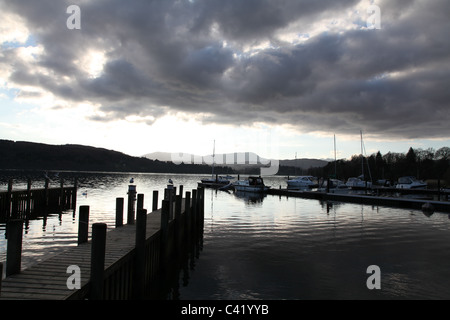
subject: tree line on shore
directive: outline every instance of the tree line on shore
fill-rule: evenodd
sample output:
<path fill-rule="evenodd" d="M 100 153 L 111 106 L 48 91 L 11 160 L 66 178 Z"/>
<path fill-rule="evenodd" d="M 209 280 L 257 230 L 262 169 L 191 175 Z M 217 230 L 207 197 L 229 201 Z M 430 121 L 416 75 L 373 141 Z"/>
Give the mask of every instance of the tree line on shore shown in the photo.
<path fill-rule="evenodd" d="M 348 159 L 342 159 L 329 162 L 326 166 L 319 168 L 312 168 L 308 169 L 308 174 L 318 177 L 334 177 L 345 180 L 351 177 L 357 177 L 363 174 L 366 180 L 375 182 L 379 180 L 386 180 L 396 182 L 399 177 L 406 176 L 413 176 L 422 180 L 438 180 L 450 186 L 450 147 L 443 147 L 437 150 L 432 148 L 424 149 L 410 147 L 407 153 L 389 152 L 383 155 L 379 151 L 367 157 L 363 157 L 363 155 L 355 155 Z"/>

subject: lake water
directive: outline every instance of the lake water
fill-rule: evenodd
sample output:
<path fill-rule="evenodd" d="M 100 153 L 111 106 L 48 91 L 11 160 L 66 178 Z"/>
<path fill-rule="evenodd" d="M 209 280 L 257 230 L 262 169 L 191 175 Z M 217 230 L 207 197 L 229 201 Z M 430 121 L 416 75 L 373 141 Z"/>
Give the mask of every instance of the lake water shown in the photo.
<path fill-rule="evenodd" d="M 361 299 L 450 299 L 450 220 L 447 214 L 435 212 L 431 217 L 425 216 L 421 211 L 341 203 L 322 203 L 316 200 L 283 197 L 267 195 L 261 199 L 252 198 L 245 195 L 207 189 L 205 193 L 205 216 L 203 246 L 186 283 L 180 271 L 177 298 L 182 299 Z M 186 192 L 196 188 L 200 177 L 196 175 L 109 173 L 81 173 L 61 172 L 60 176 L 66 178 L 69 185 L 77 175 L 79 183 L 77 206 L 90 204 L 90 223 L 106 222 L 111 229 L 114 225 L 115 197 L 127 197 L 128 182 L 132 176 L 138 192 L 144 194 L 144 207 L 152 208 L 152 190 L 159 190 L 160 198 L 169 178 L 177 185 L 183 185 Z M 57 215 L 51 215 L 45 220 L 30 220 L 24 233 L 23 256 L 24 268 L 44 258 L 61 247 L 76 245 L 78 218 L 78 209 L 74 215 L 72 211 Z M 366 269 L 374 264 L 380 268 L 380 289 L 369 290 L 366 282 L 371 275 Z M 4 225 L 0 225 L 0 261 L 5 261 L 6 241 L 4 237 Z M 265 182 L 273 187 L 285 186 L 285 177 L 266 177 Z M 17 173 L 4 171 L 0 183 L 0 190 L 5 189 L 8 175 L 17 177 Z M 14 183 L 17 188 L 26 186 L 25 178 L 18 177 Z M 33 185 L 41 187 L 43 179 L 38 175 Z"/>

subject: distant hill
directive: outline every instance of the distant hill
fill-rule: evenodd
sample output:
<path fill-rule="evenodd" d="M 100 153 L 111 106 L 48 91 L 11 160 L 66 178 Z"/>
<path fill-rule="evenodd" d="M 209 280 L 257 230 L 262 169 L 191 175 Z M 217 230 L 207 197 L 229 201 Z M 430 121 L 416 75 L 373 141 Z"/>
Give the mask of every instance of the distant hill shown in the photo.
<path fill-rule="evenodd" d="M 53 145 L 20 141 L 0 140 L 0 148 L 1 152 L 0 161 L 0 169 L 44 170 L 65 170 L 88 171 L 127 172 L 182 173 L 211 173 L 210 167 L 206 165 L 192 165 L 182 164 L 178 165 L 171 162 L 166 162 L 155 160 L 151 160 L 144 157 L 135 157 L 116 151 L 88 146 L 68 144 L 64 145 Z M 222 168 L 218 167 L 216 172 L 230 172 L 230 168 Z"/>
<path fill-rule="evenodd" d="M 321 159 L 314 159 L 302 158 L 300 159 L 292 159 L 280 160 L 280 165 L 300 168 L 305 170 L 311 168 L 322 167 L 326 166 L 329 162 L 329 161 Z"/>
<path fill-rule="evenodd" d="M 218 154 L 214 156 L 216 163 L 225 165 L 237 170 L 242 169 L 245 167 L 260 167 L 261 164 L 268 163 L 267 159 L 259 157 L 257 154 L 250 152 L 241 152 L 237 153 Z M 280 166 L 295 167 L 305 170 L 314 167 L 323 167 L 327 165 L 329 161 L 320 159 L 311 159 L 304 158 L 300 159 L 291 159 L 279 160 Z M 203 164 L 210 164 L 212 160 L 212 155 L 202 156 L 190 154 L 178 154 L 174 153 L 174 159 L 188 159 L 192 163 L 196 160 L 197 162 L 202 161 Z M 143 155 L 143 157 L 154 160 L 167 161 L 173 161 L 172 157 L 172 153 L 164 152 L 156 152 Z"/>

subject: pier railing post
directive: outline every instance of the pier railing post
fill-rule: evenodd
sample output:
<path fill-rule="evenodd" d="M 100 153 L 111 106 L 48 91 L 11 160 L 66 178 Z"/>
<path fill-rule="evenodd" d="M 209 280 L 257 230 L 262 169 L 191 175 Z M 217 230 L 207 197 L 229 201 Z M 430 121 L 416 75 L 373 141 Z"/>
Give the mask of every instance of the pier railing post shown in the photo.
<path fill-rule="evenodd" d="M 106 223 L 94 223 L 92 226 L 92 233 L 91 256 L 90 285 L 90 300 L 101 300 L 103 297 L 104 266 L 105 262 L 106 235 L 107 227 Z"/>
<path fill-rule="evenodd" d="M 155 190 L 154 189 L 153 194 L 152 201 L 153 199 L 152 207 L 152 211 L 156 211 L 158 208 L 158 192 L 159 191 Z"/>
<path fill-rule="evenodd" d="M 26 207 L 26 211 L 25 215 L 27 219 L 28 218 L 31 212 L 31 180 L 29 177 L 27 180 L 27 194 Z"/>
<path fill-rule="evenodd" d="M 134 185 L 129 185 L 128 194 L 128 201 L 127 220 L 127 224 L 134 224 L 135 209 L 136 193 L 136 186 Z"/>
<path fill-rule="evenodd" d="M 7 253 L 6 276 L 15 274 L 20 273 L 21 269 L 22 240 L 23 238 L 23 220 L 17 219 L 12 219 L 7 222 L 6 230 L 8 239 L 7 244 Z"/>
<path fill-rule="evenodd" d="M 6 203 L 6 219 L 9 219 L 11 215 L 11 209 L 12 191 L 12 183 L 13 185 L 12 179 L 9 179 L 8 182 L 7 194 Z"/>
<path fill-rule="evenodd" d="M 78 236 L 78 245 L 84 243 L 88 241 L 89 221 L 89 215 L 90 207 L 88 206 L 80 206 L 79 211 L 79 215 Z"/>
<path fill-rule="evenodd" d="M 198 190 L 194 189 L 192 191 L 192 202 L 191 221 L 191 230 L 194 237 L 196 236 L 197 228 L 197 216 L 198 212 L 197 207 L 197 191 Z"/>
<path fill-rule="evenodd" d="M 78 184 L 78 180 L 76 177 L 74 180 L 74 184 L 72 194 L 72 200 L 71 198 L 72 207 L 74 210 L 75 213 L 76 207 L 77 194 Z"/>
<path fill-rule="evenodd" d="M 185 230 L 185 237 L 188 241 L 189 240 L 191 232 L 191 192 L 187 191 L 186 193 L 185 200 L 185 218 L 184 222 L 185 226 L 184 228 Z"/>
<path fill-rule="evenodd" d="M 62 177 L 60 181 L 60 185 L 59 206 L 59 211 L 61 212 L 65 209 L 65 205 L 64 188 L 64 180 Z"/>
<path fill-rule="evenodd" d="M 181 214 L 182 196 L 180 195 L 176 195 L 175 198 L 175 241 L 177 251 L 178 249 L 181 244 L 181 235 L 182 229 Z"/>
<path fill-rule="evenodd" d="M 138 194 L 137 197 L 137 203 L 136 212 L 144 208 L 144 194 Z"/>
<path fill-rule="evenodd" d="M 2 284 L 3 276 L 3 264 L 4 263 L 0 262 L 0 297 L 1 295 Z"/>
<path fill-rule="evenodd" d="M 168 239 L 169 217 L 170 212 L 169 214 L 170 207 L 169 200 L 163 200 L 162 202 L 161 219 L 161 243 L 160 258 L 161 266 L 164 266 L 166 262 L 167 252 Z"/>
<path fill-rule="evenodd" d="M 198 203 L 199 211 L 199 224 L 200 232 L 203 232 L 204 222 L 204 188 L 200 188 L 198 189 L 199 199 Z"/>
<path fill-rule="evenodd" d="M 141 299 L 144 297 L 145 287 L 145 274 L 146 270 L 145 259 L 146 235 L 147 213 L 147 209 L 137 209 L 136 222 L 135 247 L 136 250 L 135 263 L 134 291 L 135 297 L 137 299 Z"/>
<path fill-rule="evenodd" d="M 45 178 L 44 187 L 44 206 L 45 204 L 44 211 L 45 216 L 46 218 L 49 211 L 49 203 L 50 205 L 49 196 L 49 178 Z"/>
<path fill-rule="evenodd" d="M 124 198 L 116 198 L 116 215 L 115 226 L 116 228 L 119 227 L 123 226 L 123 218 L 124 202 Z"/>

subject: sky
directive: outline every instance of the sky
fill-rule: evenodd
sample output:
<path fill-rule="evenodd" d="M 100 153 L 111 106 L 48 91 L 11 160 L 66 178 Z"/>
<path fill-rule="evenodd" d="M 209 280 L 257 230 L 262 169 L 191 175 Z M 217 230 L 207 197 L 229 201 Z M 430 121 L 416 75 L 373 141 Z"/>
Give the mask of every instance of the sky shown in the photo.
<path fill-rule="evenodd" d="M 179 0 L 0 0 L 0 139 L 57 144 L 79 144 L 106 148 L 137 156 L 152 152 L 183 152 L 204 155 L 212 153 L 214 141 L 216 153 L 251 151 L 267 158 L 281 159 L 306 158 L 333 158 L 335 135 L 337 158 L 348 158 L 361 152 L 360 131 L 363 135 L 364 154 L 395 152 L 406 153 L 410 147 L 423 149 L 450 146 L 450 2 L 446 0 Z"/>

